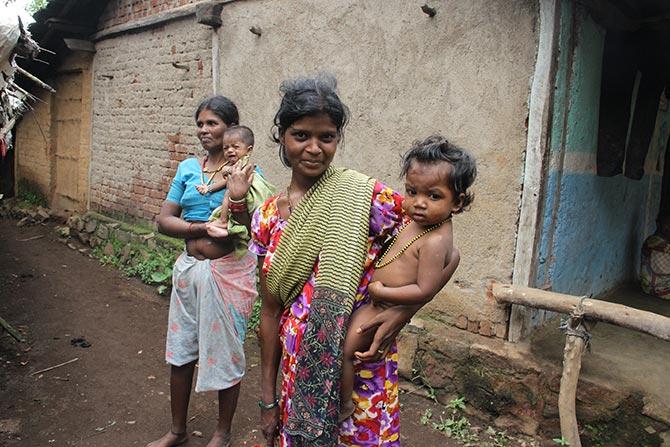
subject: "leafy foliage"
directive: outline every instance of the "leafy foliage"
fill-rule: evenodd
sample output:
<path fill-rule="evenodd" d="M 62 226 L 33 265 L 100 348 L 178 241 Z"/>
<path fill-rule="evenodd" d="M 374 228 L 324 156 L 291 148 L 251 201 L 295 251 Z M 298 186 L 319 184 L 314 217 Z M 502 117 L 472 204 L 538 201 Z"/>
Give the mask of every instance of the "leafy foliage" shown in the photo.
<path fill-rule="evenodd" d="M 108 239 L 106 244 L 97 247 L 91 252 L 104 264 L 111 265 L 122 270 L 126 275 L 139 277 L 145 283 L 157 286 L 158 293 L 165 294 L 170 286 L 173 266 L 178 254 L 174 251 L 162 248 L 157 248 L 150 251 L 145 246 L 137 244 L 126 244 L 116 239 Z M 104 248 L 111 244 L 113 254 Z"/>
<path fill-rule="evenodd" d="M 47 201 L 44 195 L 40 190 L 38 186 L 29 181 L 21 178 L 18 182 L 18 196 L 21 201 L 21 204 L 27 206 L 38 206 L 47 207 Z"/>
<path fill-rule="evenodd" d="M 46 7 L 48 0 L 31 0 L 26 9 L 31 15 L 42 9 Z"/>
<path fill-rule="evenodd" d="M 443 433 L 450 438 L 458 441 L 465 446 L 492 447 L 510 447 L 510 437 L 503 431 L 499 431 L 489 426 L 480 438 L 480 429 L 472 426 L 467 416 L 463 413 L 466 407 L 464 396 L 453 399 L 447 403 L 442 414 L 438 416 L 438 420 L 434 420 L 433 415 L 433 410 L 429 409 L 425 410 L 420 419 L 420 424 L 425 425 L 432 424 L 433 428 Z"/>

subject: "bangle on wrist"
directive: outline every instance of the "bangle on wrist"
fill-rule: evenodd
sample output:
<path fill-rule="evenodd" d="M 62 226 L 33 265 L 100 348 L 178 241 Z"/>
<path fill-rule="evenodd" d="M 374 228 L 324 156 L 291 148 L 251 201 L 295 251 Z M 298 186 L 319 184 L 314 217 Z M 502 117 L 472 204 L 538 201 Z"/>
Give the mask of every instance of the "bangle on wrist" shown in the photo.
<path fill-rule="evenodd" d="M 258 402 L 258 406 L 263 410 L 267 410 L 272 409 L 279 406 L 279 401 L 276 397 L 275 400 L 267 405 L 261 398 Z"/>
<path fill-rule="evenodd" d="M 242 213 L 247 211 L 247 206 L 246 202 L 240 203 L 233 202 L 231 201 L 229 205 L 229 210 L 233 213 Z"/>
<path fill-rule="evenodd" d="M 231 203 L 239 204 L 244 203 L 246 203 L 246 199 L 247 198 L 243 197 L 240 199 L 236 200 L 231 197 L 229 197 L 230 204 Z"/>

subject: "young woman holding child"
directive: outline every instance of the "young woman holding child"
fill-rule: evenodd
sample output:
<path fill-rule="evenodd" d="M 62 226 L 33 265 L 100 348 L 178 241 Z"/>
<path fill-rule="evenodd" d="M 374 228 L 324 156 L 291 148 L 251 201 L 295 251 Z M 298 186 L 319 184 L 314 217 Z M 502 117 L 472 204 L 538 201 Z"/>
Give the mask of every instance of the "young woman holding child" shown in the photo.
<path fill-rule="evenodd" d="M 228 127 L 238 125 L 239 121 L 238 111 L 234 103 L 222 96 L 215 96 L 202 102 L 196 112 L 197 137 L 207 154 L 201 158 L 189 158 L 180 163 L 157 221 L 159 232 L 185 240 L 185 250 L 176 261 L 173 270 L 173 287 L 170 305 L 166 347 L 166 361 L 171 365 L 170 388 L 172 421 L 170 430 L 160 439 L 149 443 L 147 447 L 168 447 L 183 444 L 188 438 L 186 430 L 187 413 L 196 362 L 199 362 L 196 391 L 218 390 L 219 406 L 218 425 L 207 447 L 226 447 L 230 445 L 232 420 L 236 407 L 245 366 L 243 343 L 250 314 L 256 297 L 256 256 L 246 251 L 236 257 L 233 238 L 216 238 L 210 234 L 215 223 L 207 222 L 213 210 L 221 205 L 225 191 L 212 192 L 207 190 L 207 186 L 223 181 L 223 169 L 231 164 L 224 153 L 222 141 Z M 254 175 L 253 164 L 244 167 L 232 166 L 226 179 L 226 186 L 231 202 L 236 203 L 230 209 L 236 221 L 248 227 L 253 209 L 248 208 L 245 199 Z"/>
<path fill-rule="evenodd" d="M 284 191 L 267 200 L 254 214 L 251 225 L 252 237 L 250 249 L 259 256 L 263 302 L 261 310 L 261 428 L 268 446 L 274 446 L 278 436 L 280 446 L 400 446 L 396 335 L 423 304 L 399 304 L 388 307 L 360 326 L 361 332 L 376 331 L 368 350 L 356 355 L 360 362 L 355 369 L 353 384 L 354 407 L 352 416 L 340 421 L 340 381 L 344 339 L 351 312 L 369 302 L 368 288 L 385 240 L 399 232 L 405 218 L 400 195 L 377 181 L 354 171 L 332 167 L 331 164 L 348 118 L 348 110 L 336 93 L 334 78 L 323 76 L 314 79 L 303 78 L 285 82 L 281 89 L 283 96 L 274 120 L 281 161 L 291 169 L 291 179 Z M 451 277 L 459 262 L 459 251 L 454 247 L 445 268 L 440 271 L 442 285 Z M 280 391 L 276 390 L 277 369 L 281 370 Z"/>

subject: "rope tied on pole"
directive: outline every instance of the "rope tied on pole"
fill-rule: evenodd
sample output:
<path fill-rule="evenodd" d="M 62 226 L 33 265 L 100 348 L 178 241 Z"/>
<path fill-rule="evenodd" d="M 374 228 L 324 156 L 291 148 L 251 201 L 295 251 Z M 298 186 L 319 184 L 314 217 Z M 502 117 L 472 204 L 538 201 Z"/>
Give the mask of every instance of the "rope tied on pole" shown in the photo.
<path fill-rule="evenodd" d="M 592 338 L 592 334 L 588 330 L 584 322 L 584 311 L 583 304 L 585 300 L 590 298 L 590 296 L 582 296 L 571 313 L 569 319 L 561 319 L 559 329 L 565 332 L 566 336 L 573 336 L 581 338 L 584 342 L 584 346 L 589 353 L 591 352 L 591 347 L 590 342 Z"/>

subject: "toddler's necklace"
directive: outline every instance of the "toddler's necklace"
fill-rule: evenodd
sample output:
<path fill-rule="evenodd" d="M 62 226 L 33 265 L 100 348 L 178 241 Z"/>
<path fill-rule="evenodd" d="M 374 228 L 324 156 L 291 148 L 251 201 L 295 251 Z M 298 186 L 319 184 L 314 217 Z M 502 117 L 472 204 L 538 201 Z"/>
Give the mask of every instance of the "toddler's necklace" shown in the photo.
<path fill-rule="evenodd" d="M 382 260 L 388 253 L 394 245 L 402 231 L 408 226 L 403 224 L 403 226 L 396 235 L 391 242 L 382 255 L 375 264 L 375 268 L 378 269 L 382 268 L 390 264 L 397 259 L 413 244 L 425 235 L 438 228 L 451 219 L 451 217 L 449 217 L 444 220 L 426 229 L 414 237 L 403 246 L 398 253 L 397 253 L 389 259 L 385 261 Z"/>
<path fill-rule="evenodd" d="M 212 183 L 214 178 L 216 174 L 220 172 L 228 163 L 227 161 L 224 161 L 216 170 L 210 171 L 206 169 L 206 164 L 208 160 L 207 155 L 203 159 L 201 173 L 201 182 L 203 186 L 208 186 Z M 205 174 L 211 174 L 209 179 L 205 182 Z"/>

